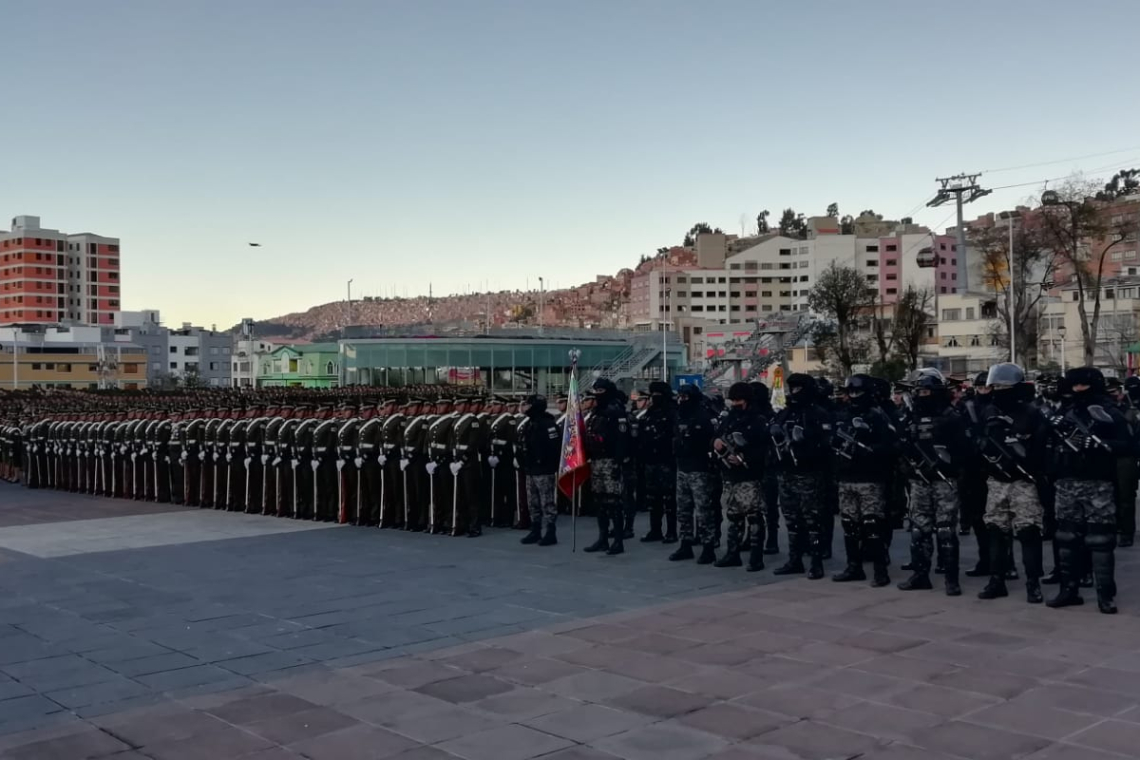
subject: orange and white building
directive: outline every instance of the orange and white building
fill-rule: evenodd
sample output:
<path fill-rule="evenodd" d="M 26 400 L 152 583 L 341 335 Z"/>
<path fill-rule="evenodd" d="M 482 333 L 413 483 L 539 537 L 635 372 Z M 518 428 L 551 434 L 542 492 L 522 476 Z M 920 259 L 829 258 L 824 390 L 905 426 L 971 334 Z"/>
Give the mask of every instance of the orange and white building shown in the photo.
<path fill-rule="evenodd" d="M 41 227 L 39 216 L 14 216 L 9 231 L 0 232 L 0 324 L 55 324 L 67 321 L 93 325 L 112 325 L 121 303 L 120 262 L 120 239 L 87 233 L 69 234 Z"/>

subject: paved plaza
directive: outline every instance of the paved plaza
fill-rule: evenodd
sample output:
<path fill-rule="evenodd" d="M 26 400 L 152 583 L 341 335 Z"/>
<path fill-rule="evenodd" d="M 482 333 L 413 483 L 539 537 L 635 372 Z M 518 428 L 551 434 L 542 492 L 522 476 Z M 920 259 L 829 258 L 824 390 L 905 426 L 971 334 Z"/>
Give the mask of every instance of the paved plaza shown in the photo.
<path fill-rule="evenodd" d="M 522 547 L 515 531 L 489 531 L 482 539 L 446 538 L 32 491 L 0 483 L 0 759 L 371 760 L 698 760 L 945 760 L 1099 760 L 1140 756 L 1140 570 L 1135 550 L 1120 552 L 1120 616 L 1098 615 L 1090 591 L 1084 608 L 1055 611 L 1024 604 L 1021 583 L 1012 583 L 1010 599 L 984 603 L 972 597 L 982 584 L 969 578 L 963 598 L 794 579 L 664 561 L 670 547 L 638 545 L 619 558 L 571 553 L 569 525 L 563 524 L 558 548 Z M 580 546 L 593 539 L 593 521 L 582 521 Z M 905 534 L 898 534 L 894 575 L 904 554 Z"/>

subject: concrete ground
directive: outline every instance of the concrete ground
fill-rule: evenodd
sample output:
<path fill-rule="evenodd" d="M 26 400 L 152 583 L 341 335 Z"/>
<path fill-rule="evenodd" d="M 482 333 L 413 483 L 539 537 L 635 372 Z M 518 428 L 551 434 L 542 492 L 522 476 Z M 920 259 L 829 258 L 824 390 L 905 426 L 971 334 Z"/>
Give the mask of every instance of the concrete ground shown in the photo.
<path fill-rule="evenodd" d="M 1025 604 L 1019 582 L 1008 599 L 985 603 L 972 598 L 982 583 L 969 580 L 963 598 L 794 579 L 664 561 L 669 547 L 639 545 L 616 559 L 570 553 L 569 526 L 563 524 L 558 548 L 522 547 L 516 531 L 490 531 L 481 539 L 435 537 L 31 491 L 0 484 L 0 758 L 240 759 L 548 760 L 804 760 L 1081 759 L 1140 757 L 1140 623 L 1136 587 L 1140 572 L 1131 550 L 1120 557 L 1120 616 L 1102 616 L 1092 604 L 1059 612 Z M 591 521 L 582 521 L 580 547 L 593 538 Z M 906 536 L 899 534 L 895 550 L 901 560 Z"/>

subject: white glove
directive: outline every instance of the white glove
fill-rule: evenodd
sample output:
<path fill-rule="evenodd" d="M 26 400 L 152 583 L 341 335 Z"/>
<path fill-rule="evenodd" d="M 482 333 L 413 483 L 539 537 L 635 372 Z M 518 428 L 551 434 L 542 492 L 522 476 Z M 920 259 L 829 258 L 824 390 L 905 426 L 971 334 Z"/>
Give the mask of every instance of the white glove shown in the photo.
<path fill-rule="evenodd" d="M 490 467 L 493 468 L 497 467 L 500 460 L 497 456 L 492 455 L 487 457 L 487 461 Z"/>
<path fill-rule="evenodd" d="M 183 451 L 180 456 L 179 458 L 180 462 L 186 462 L 188 459 L 188 453 L 184 451 Z"/>
<path fill-rule="evenodd" d="M 382 466 L 386 465 L 387 459 L 386 455 L 380 454 L 377 459 L 378 465 Z"/>
<path fill-rule="evenodd" d="M 248 469 L 252 461 L 252 457 L 245 457 L 243 461 L 244 466 L 247 470 Z"/>
<path fill-rule="evenodd" d="M 453 462 L 448 466 L 453 476 L 456 476 L 463 467 L 463 463 L 459 462 Z"/>
<path fill-rule="evenodd" d="M 300 460 L 298 459 L 292 459 L 291 462 L 291 466 L 294 470 L 300 464 Z"/>
<path fill-rule="evenodd" d="M 400 459 L 399 465 L 401 472 L 405 471 L 411 461 L 407 459 Z"/>
<path fill-rule="evenodd" d="M 164 459 L 167 464 L 170 464 L 171 460 L 172 459 L 168 456 L 164 457 Z"/>
<path fill-rule="evenodd" d="M 358 469 L 362 468 L 364 462 L 363 458 L 357 456 L 353 461 L 355 465 Z"/>
<path fill-rule="evenodd" d="M 120 445 L 120 453 L 122 454 L 126 454 L 128 449 L 128 447 L 124 445 Z"/>
<path fill-rule="evenodd" d="M 518 460 L 515 457 L 512 461 L 512 463 L 515 469 L 519 469 L 520 465 Z"/>
<path fill-rule="evenodd" d="M 216 464 L 219 460 L 219 455 L 216 451 L 212 454 L 213 460 Z"/>
<path fill-rule="evenodd" d="M 345 461 L 341 459 L 337 459 L 336 464 L 336 468 L 338 472 L 342 470 L 344 470 L 343 469 L 345 465 Z"/>
<path fill-rule="evenodd" d="M 320 464 L 318 460 L 311 460 L 310 465 L 311 463 L 311 468 L 314 472 L 315 473 L 318 469 Z"/>
<path fill-rule="evenodd" d="M 132 452 L 130 456 L 131 461 L 134 462 L 136 459 L 136 454 Z"/>
<path fill-rule="evenodd" d="M 232 463 L 232 455 L 227 453 L 225 457 L 225 461 L 228 463 Z"/>
<path fill-rule="evenodd" d="M 280 457 L 276 457 L 273 461 L 271 465 L 275 467 L 278 466 L 281 462 L 282 461 Z"/>
<path fill-rule="evenodd" d="M 260 456 L 260 460 L 263 466 L 268 462 L 269 458 L 268 454 L 263 454 Z"/>
<path fill-rule="evenodd" d="M 437 464 L 433 462 L 429 462 L 424 466 L 429 475 L 433 475 L 437 468 Z"/>
<path fill-rule="evenodd" d="M 198 453 L 198 458 L 200 462 L 204 462 L 206 457 L 206 453 L 204 451 Z"/>

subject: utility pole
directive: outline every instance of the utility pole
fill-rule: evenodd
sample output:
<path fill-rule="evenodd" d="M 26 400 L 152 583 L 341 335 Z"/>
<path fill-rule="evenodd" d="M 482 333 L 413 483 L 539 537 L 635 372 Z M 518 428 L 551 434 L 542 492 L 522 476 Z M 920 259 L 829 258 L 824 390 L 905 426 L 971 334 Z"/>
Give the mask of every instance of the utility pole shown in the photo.
<path fill-rule="evenodd" d="M 544 278 L 539 276 L 539 303 L 538 326 L 538 331 L 540 335 L 543 333 L 544 301 Z"/>
<path fill-rule="evenodd" d="M 346 328 L 351 324 L 352 318 L 352 307 L 351 286 L 354 280 L 350 278 L 347 281 L 347 313 L 345 326 Z"/>
<path fill-rule="evenodd" d="M 958 278 L 956 286 L 959 292 L 964 292 L 968 289 L 967 276 L 967 247 L 963 213 L 963 205 L 971 202 L 991 193 L 991 190 L 981 188 L 977 183 L 980 173 L 973 174 L 961 174 L 935 180 L 941 185 L 934 198 L 925 205 L 929 207 L 938 207 L 954 199 L 956 203 L 957 219 L 957 270 Z"/>

